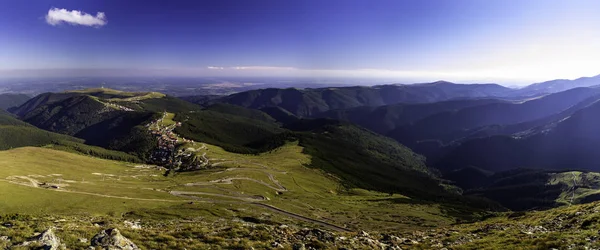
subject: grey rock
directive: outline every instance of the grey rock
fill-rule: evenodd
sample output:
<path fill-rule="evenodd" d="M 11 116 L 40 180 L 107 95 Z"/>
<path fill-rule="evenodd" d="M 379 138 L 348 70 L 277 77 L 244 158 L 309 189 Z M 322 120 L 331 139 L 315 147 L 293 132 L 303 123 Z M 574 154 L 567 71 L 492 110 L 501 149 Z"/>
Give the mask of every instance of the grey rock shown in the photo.
<path fill-rule="evenodd" d="M 53 250 L 64 249 L 64 247 L 61 243 L 60 239 L 55 235 L 53 229 L 51 228 L 33 237 L 27 241 L 26 241 L 21 244 L 23 246 L 38 245 L 42 248 L 40 249 L 49 250 Z"/>
<path fill-rule="evenodd" d="M 302 243 L 298 243 L 294 244 L 292 249 L 295 250 L 306 250 L 306 248 L 304 244 Z"/>
<path fill-rule="evenodd" d="M 91 247 L 101 247 L 102 249 L 113 250 L 138 250 L 139 248 L 133 242 L 126 238 L 120 233 L 118 229 L 114 228 L 110 228 L 112 229 L 107 229 L 102 231 L 91 239 Z"/>
<path fill-rule="evenodd" d="M 283 244 L 282 246 L 279 242 L 272 242 L 271 245 L 271 247 L 276 248 L 283 248 Z"/>

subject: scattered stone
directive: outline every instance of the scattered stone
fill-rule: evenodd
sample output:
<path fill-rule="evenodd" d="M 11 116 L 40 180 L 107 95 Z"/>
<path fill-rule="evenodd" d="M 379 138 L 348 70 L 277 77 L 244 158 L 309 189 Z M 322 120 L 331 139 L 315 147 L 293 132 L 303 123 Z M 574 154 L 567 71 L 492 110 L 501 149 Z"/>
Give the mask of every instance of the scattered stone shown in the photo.
<path fill-rule="evenodd" d="M 124 221 L 125 226 L 132 229 L 140 229 L 142 228 L 139 221 L 132 222 L 130 221 Z"/>
<path fill-rule="evenodd" d="M 292 249 L 295 250 L 306 250 L 305 244 L 301 243 L 297 243 L 293 245 Z"/>
<path fill-rule="evenodd" d="M 363 237 L 369 237 L 369 234 L 368 233 L 364 231 L 360 231 L 358 234 L 358 236 Z"/>
<path fill-rule="evenodd" d="M 284 248 L 283 245 L 282 245 L 278 242 L 274 241 L 276 242 L 272 242 L 271 245 L 271 247 L 276 248 Z"/>
<path fill-rule="evenodd" d="M 138 250 L 139 248 L 132 242 L 128 239 L 121 235 L 118 229 L 114 228 L 110 228 L 112 229 L 107 229 L 102 231 L 91 239 L 91 247 L 101 247 L 102 249 L 113 250 Z"/>
<path fill-rule="evenodd" d="M 0 236 L 0 241 L 5 241 L 6 242 L 10 241 L 9 237 L 7 236 Z"/>

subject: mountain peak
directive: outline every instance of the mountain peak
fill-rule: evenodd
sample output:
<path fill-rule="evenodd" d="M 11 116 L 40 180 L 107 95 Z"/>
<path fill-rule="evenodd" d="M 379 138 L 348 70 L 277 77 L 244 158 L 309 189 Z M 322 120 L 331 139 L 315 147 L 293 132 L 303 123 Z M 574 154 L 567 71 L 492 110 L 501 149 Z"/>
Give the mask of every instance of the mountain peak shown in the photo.
<path fill-rule="evenodd" d="M 442 80 L 438 80 L 438 81 L 426 83 L 418 83 L 413 85 L 453 85 L 457 83 L 453 83 L 448 81 Z"/>
<path fill-rule="evenodd" d="M 448 81 L 446 81 L 442 80 L 439 80 L 434 82 L 430 83 L 432 84 L 456 84 Z"/>

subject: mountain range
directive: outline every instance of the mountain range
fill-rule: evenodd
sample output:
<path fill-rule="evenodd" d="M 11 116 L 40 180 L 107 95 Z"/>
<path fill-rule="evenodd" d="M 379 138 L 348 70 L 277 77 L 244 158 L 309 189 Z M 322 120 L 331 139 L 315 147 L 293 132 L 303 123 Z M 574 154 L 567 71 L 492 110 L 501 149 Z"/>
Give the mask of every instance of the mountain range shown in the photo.
<path fill-rule="evenodd" d="M 0 110 L 0 150 L 1 158 L 20 168 L 0 167 L 0 175 L 6 178 L 10 192 L 21 193 L 11 183 L 51 190 L 59 188 L 67 201 L 80 204 L 73 194 L 120 199 L 110 207 L 131 199 L 141 202 L 186 202 L 168 207 L 147 208 L 127 203 L 133 218 L 160 218 L 201 211 L 206 216 L 234 216 L 238 220 L 260 223 L 281 218 L 258 215 L 251 207 L 264 209 L 290 219 L 298 219 L 343 232 L 365 228 L 372 230 L 397 230 L 400 224 L 412 229 L 444 224 L 471 222 L 506 211 L 546 210 L 566 205 L 595 202 L 600 199 L 600 157 L 596 149 L 600 147 L 600 137 L 596 131 L 600 124 L 600 89 L 593 84 L 593 78 L 582 78 L 560 92 L 556 80 L 516 90 L 492 84 L 457 84 L 442 82 L 408 85 L 391 85 L 305 89 L 271 89 L 252 90 L 225 96 L 196 96 L 177 98 L 157 92 L 129 92 L 100 88 L 41 94 L 31 98 L 18 95 L 0 95 L 0 99 L 7 111 Z M 28 154 L 36 158 L 8 156 Z M 22 196 L 10 196 L 17 204 Z M 197 203 L 211 205 L 198 210 Z"/>
<path fill-rule="evenodd" d="M 442 178 L 455 179 L 455 175 L 444 177 L 462 169 L 479 169 L 491 174 L 520 169 L 533 169 L 553 171 L 575 170 L 580 171 L 600 171 L 594 151 L 600 141 L 594 134 L 594 128 L 597 124 L 593 114 L 598 112 L 596 103 L 600 95 L 599 76 L 567 80 L 556 80 L 533 84 L 519 89 L 513 89 L 491 84 L 455 84 L 443 81 L 425 84 L 313 89 L 271 89 L 255 90 L 218 98 L 213 96 L 198 103 L 229 103 L 263 111 L 283 124 L 309 118 L 323 118 L 346 121 L 360 126 L 379 134 L 392 138 L 416 152 L 426 156 L 428 166 L 440 171 Z M 456 184 L 466 190 L 482 187 L 474 184 L 486 179 L 480 175 L 469 182 L 461 181 Z M 481 196 L 487 193 L 473 193 Z"/>

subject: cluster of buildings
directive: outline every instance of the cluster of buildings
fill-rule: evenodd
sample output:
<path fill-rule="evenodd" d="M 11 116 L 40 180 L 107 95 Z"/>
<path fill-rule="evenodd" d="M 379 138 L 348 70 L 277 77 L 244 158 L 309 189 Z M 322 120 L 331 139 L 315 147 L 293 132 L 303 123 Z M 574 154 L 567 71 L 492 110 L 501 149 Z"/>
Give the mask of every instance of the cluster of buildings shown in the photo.
<path fill-rule="evenodd" d="M 106 103 L 107 105 L 119 110 L 130 112 L 134 111 L 133 109 L 112 103 L 108 102 L 110 103 Z"/>
<path fill-rule="evenodd" d="M 200 158 L 196 156 L 195 152 L 181 149 L 177 150 L 179 145 L 185 143 L 196 143 L 192 140 L 183 138 L 179 138 L 179 136 L 172 131 L 176 128 L 182 125 L 179 121 L 174 124 L 169 126 L 162 126 L 162 120 L 166 117 L 166 112 L 161 118 L 146 125 L 152 135 L 153 135 L 158 139 L 156 147 L 150 158 L 151 163 L 166 167 L 170 169 L 178 171 L 183 170 L 183 171 L 202 168 L 208 164 L 208 161 L 201 157 Z"/>

